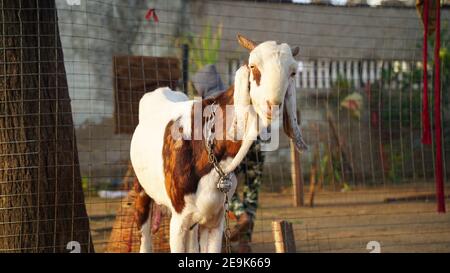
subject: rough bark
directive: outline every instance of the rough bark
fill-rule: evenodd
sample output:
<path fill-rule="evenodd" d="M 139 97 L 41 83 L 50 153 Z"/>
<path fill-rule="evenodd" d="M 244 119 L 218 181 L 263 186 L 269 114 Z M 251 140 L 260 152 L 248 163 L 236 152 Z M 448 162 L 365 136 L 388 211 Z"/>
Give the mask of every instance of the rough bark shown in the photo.
<path fill-rule="evenodd" d="M 0 15 L 1 20 L 0 51 L 0 252 L 69 252 L 66 248 L 68 241 L 78 241 L 81 246 L 81 252 L 93 252 L 93 249 L 82 188 L 76 142 L 62 49 L 57 21 L 57 13 L 54 0 L 1 0 Z"/>

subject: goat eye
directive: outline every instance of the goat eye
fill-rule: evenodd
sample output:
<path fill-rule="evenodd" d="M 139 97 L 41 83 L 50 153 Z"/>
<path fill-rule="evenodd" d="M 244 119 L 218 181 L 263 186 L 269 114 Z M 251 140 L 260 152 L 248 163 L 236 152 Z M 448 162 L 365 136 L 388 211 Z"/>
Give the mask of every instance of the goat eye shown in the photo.
<path fill-rule="evenodd" d="M 294 77 L 296 74 L 296 72 L 292 72 L 291 75 L 291 77 Z"/>

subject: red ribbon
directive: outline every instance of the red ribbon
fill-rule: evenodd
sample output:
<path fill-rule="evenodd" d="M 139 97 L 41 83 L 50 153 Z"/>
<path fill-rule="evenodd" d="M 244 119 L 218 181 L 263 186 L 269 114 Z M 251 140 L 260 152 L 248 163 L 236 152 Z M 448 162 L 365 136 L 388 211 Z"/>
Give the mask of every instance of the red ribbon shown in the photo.
<path fill-rule="evenodd" d="M 145 15 L 146 20 L 150 20 L 153 16 L 153 20 L 156 22 L 159 22 L 158 15 L 157 17 L 156 12 L 154 8 L 152 8 L 148 10 L 146 16 Z"/>
<path fill-rule="evenodd" d="M 439 0 L 435 0 L 439 2 L 436 5 L 436 40 L 434 52 L 435 69 L 434 88 L 434 105 L 435 127 L 436 159 L 435 174 L 436 192 L 437 204 L 439 213 L 445 213 L 446 209 L 445 208 L 444 185 L 443 178 L 443 170 L 442 147 L 442 139 L 441 116 L 441 99 L 440 62 L 440 55 L 439 57 L 440 49 L 440 4 Z"/>
<path fill-rule="evenodd" d="M 433 1 L 437 1 L 436 6 L 436 35 L 434 53 L 434 102 L 435 144 L 436 148 L 435 159 L 435 183 L 436 191 L 437 209 L 438 213 L 446 213 L 445 202 L 443 175 L 442 141 L 441 114 L 441 93 L 440 70 L 440 18 L 440 0 L 430 0 Z M 427 63 L 427 50 L 429 7 L 429 0 L 424 0 L 423 9 L 424 32 L 423 51 L 423 87 L 422 122 L 422 144 L 431 144 L 431 134 L 428 99 L 428 86 Z"/>
<path fill-rule="evenodd" d="M 431 131 L 429 111 L 428 92 L 428 85 L 427 62 L 427 53 L 428 49 L 427 45 L 428 41 L 428 19 L 429 15 L 428 8 L 428 0 L 424 0 L 423 13 L 424 27 L 423 50 L 423 92 L 422 115 L 422 143 L 430 145 L 431 143 Z"/>

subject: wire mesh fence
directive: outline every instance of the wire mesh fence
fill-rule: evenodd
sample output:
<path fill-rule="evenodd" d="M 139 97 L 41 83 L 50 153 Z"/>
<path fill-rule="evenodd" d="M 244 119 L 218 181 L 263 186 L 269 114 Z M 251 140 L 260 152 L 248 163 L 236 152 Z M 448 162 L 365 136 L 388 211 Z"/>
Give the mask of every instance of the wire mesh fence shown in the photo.
<path fill-rule="evenodd" d="M 293 152 L 288 138 L 281 132 L 278 150 L 270 152 L 256 152 L 260 156 L 248 157 L 241 167 L 236 203 L 255 214 L 251 239 L 233 241 L 233 251 L 251 250 L 255 252 L 275 252 L 272 221 L 285 220 L 292 223 L 297 252 L 368 252 L 367 246 L 370 241 L 378 242 L 383 252 L 446 252 L 450 250 L 450 219 L 447 214 L 437 214 L 435 192 L 435 145 L 422 145 L 423 62 L 422 49 L 423 27 L 413 5 L 369 6 L 363 3 L 336 5 L 329 3 L 293 3 L 289 1 L 210 1 L 192 0 L 150 1 L 56 0 L 56 5 L 42 1 L 2 1 L 0 128 L 1 166 L 0 177 L 0 252 L 55 251 L 69 252 L 68 242 L 79 242 L 82 252 L 139 252 L 140 235 L 134 219 L 134 174 L 129 157 L 131 136 L 138 121 L 138 103 L 143 94 L 163 85 L 182 91 L 192 98 L 199 97 L 197 76 L 205 66 L 214 64 L 222 90 L 233 83 L 236 70 L 248 61 L 248 52 L 238 46 L 236 35 L 240 33 L 258 42 L 273 40 L 300 47 L 296 79 L 297 101 L 302 127 L 309 150 L 299 155 Z M 449 103 L 450 59 L 450 10 L 444 2 L 441 12 L 441 61 L 443 168 L 445 184 L 450 174 Z M 154 236 L 153 250 L 159 252 L 169 252 L 168 235 L 169 213 L 164 211 L 159 231 Z M 430 38 L 429 51 L 431 66 L 428 70 L 429 87 L 432 91 L 434 38 Z M 230 216 L 232 226 L 239 222 L 242 212 L 237 209 Z"/>

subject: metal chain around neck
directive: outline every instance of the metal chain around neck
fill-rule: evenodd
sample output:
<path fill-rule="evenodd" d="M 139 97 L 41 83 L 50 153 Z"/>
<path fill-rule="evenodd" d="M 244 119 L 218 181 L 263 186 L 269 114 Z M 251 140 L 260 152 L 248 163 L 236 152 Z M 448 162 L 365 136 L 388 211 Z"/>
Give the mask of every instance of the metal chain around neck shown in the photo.
<path fill-rule="evenodd" d="M 208 160 L 213 166 L 216 171 L 219 175 L 219 179 L 218 182 L 217 187 L 221 192 L 226 193 L 231 189 L 230 175 L 224 172 L 218 161 L 218 160 L 214 153 L 214 143 L 215 133 L 213 130 L 214 124 L 215 126 L 216 111 L 219 106 L 213 102 L 210 106 L 211 110 L 206 118 L 204 129 L 205 143 L 206 150 L 208 154 Z"/>
<path fill-rule="evenodd" d="M 215 132 L 213 132 L 213 128 L 215 124 L 216 111 L 219 106 L 213 102 L 210 106 L 211 110 L 206 118 L 204 129 L 205 144 L 206 150 L 208 154 L 208 160 L 213 166 L 216 171 L 219 175 L 219 179 L 217 185 L 217 189 L 223 193 L 225 198 L 224 205 L 225 231 L 224 230 L 225 240 L 226 252 L 231 254 L 231 249 L 230 238 L 231 232 L 229 227 L 228 208 L 229 207 L 228 192 L 231 188 L 231 184 L 230 175 L 224 172 L 218 161 L 218 160 L 214 153 L 214 144 Z"/>

